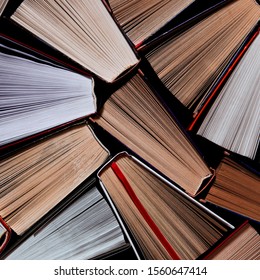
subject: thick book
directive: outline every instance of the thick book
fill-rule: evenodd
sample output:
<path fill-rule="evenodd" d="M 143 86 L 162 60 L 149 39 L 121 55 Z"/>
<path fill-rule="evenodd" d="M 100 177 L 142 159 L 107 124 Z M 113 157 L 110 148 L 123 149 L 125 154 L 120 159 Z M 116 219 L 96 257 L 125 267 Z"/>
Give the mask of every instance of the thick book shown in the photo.
<path fill-rule="evenodd" d="M 206 256 L 202 259 L 209 260 L 260 260 L 260 253 L 259 249 L 260 241 L 260 237 L 259 233 L 254 226 L 247 221 L 245 221 L 242 225 L 237 228 L 233 233 L 224 240 Z"/>
<path fill-rule="evenodd" d="M 187 135 L 186 131 L 182 128 L 172 113 L 163 104 L 154 89 L 144 77 L 142 72 L 139 71 L 135 76 L 110 96 L 104 106 L 92 119 L 136 154 L 142 158 L 160 172 L 186 190 L 189 194 L 194 195 L 198 192 L 207 180 L 212 177 L 212 173 L 195 147 Z"/>
<path fill-rule="evenodd" d="M 134 51 L 117 25 L 114 21 L 104 4 L 101 0 L 96 0 L 86 1 L 82 0 L 76 1 L 44 1 L 40 2 L 32 0 L 24 0 L 18 7 L 11 17 L 11 19 L 54 48 L 58 50 L 71 59 L 79 64 L 90 72 L 108 82 L 112 82 L 117 79 L 120 75 L 129 70 L 138 63 L 138 59 Z"/>
<path fill-rule="evenodd" d="M 137 247 L 141 252 L 145 259 L 195 259 L 205 252 L 234 227 L 212 212 L 174 185 L 154 171 L 141 161 L 125 152 L 124 152 L 119 154 L 106 164 L 98 173 L 100 180 L 105 192 L 111 200 L 132 237 Z"/>
<path fill-rule="evenodd" d="M 255 220 L 260 221 L 260 207 L 259 203 L 260 199 L 260 179 L 259 174 L 253 172 L 248 169 L 244 166 L 238 162 L 228 157 L 224 157 L 216 170 L 216 174 L 215 179 L 206 196 L 205 195 L 205 200 L 238 213 L 242 215 Z"/>
<path fill-rule="evenodd" d="M 55 213 L 36 231 L 9 251 L 3 258 L 9 260 L 37 260 L 41 259 L 50 260 L 78 260 L 102 258 L 126 249 L 130 247 L 116 218 L 108 203 L 98 189 L 96 184 L 78 194 L 67 206 Z"/>
<path fill-rule="evenodd" d="M 96 96 L 94 92 L 95 81 L 92 77 L 77 73 L 65 68 L 58 64 L 50 60 L 44 59 L 41 55 L 34 52 L 30 52 L 24 47 L 4 36 L 0 36 L 1 83 L 0 92 L 0 129 L 2 132 L 0 136 L 0 146 L 4 146 L 47 130 L 76 120 L 84 118 L 96 112 L 97 108 Z"/>
<path fill-rule="evenodd" d="M 259 25 L 257 30 L 253 35 L 252 40 L 245 46 L 246 50 L 241 59 L 234 69 L 230 76 L 226 81 L 217 96 L 198 129 L 197 134 L 204 137 L 225 149 L 249 158 L 254 159 L 257 153 L 259 144 L 260 110 L 260 86 L 259 82 L 260 78 L 259 74 L 260 62 L 259 48 L 260 46 Z"/>
<path fill-rule="evenodd" d="M 210 0 L 206 1 L 202 0 L 195 0 L 179 13 L 173 17 L 164 25 L 137 46 L 136 47 L 138 52 L 141 56 L 147 54 L 151 50 L 157 46 L 162 42 L 167 40 L 168 38 L 179 35 L 189 28 L 219 9 L 227 4 L 232 0 Z"/>
<path fill-rule="evenodd" d="M 221 73 L 217 78 L 212 84 L 203 97 L 194 109 L 193 115 L 193 119 L 188 126 L 188 131 L 196 131 L 207 113 L 214 102 L 217 96 L 225 83 L 233 72 L 243 56 L 246 52 L 258 34 L 260 25 L 260 19 L 257 24 L 253 28 L 248 35 L 247 35 L 242 43 L 227 64 Z"/>
<path fill-rule="evenodd" d="M 157 31 L 160 29 L 173 18 L 195 1 L 193 0 L 179 0 L 175 1 L 161 0 L 138 0 L 140 1 L 132 0 L 109 0 L 108 2 L 111 8 L 113 14 L 116 19 L 126 34 L 135 46 L 137 48 L 146 40 Z"/>
<path fill-rule="evenodd" d="M 0 215 L 7 225 L 18 235 L 22 235 L 32 226 L 73 191 L 89 176 L 94 172 L 108 159 L 109 153 L 105 147 L 98 140 L 89 126 L 84 123 L 79 123 L 51 134 L 17 150 L 8 155 L 1 158 L 0 165 Z"/>
<path fill-rule="evenodd" d="M 170 37 L 166 36 L 167 41 L 160 38 L 160 44 L 152 49 L 146 56 L 148 60 L 161 80 L 170 91 L 174 95 L 188 108 L 192 110 L 203 96 L 207 90 L 224 68 L 226 64 L 251 30 L 256 24 L 260 16 L 260 5 L 254 0 L 239 0 L 237 1 L 232 1 L 176 36 Z"/>

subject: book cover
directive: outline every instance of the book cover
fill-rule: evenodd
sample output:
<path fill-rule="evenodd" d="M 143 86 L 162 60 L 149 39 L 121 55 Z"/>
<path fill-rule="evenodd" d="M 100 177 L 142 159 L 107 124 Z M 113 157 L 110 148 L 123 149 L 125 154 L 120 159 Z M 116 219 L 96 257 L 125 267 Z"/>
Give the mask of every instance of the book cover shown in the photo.
<path fill-rule="evenodd" d="M 139 249 L 146 259 L 192 259 L 196 258 L 203 253 L 228 232 L 233 227 L 228 223 L 182 191 L 136 158 L 126 153 L 121 153 L 112 159 L 99 171 L 98 176 L 105 191 L 117 210 L 119 215 L 126 224 L 129 231 L 134 238 Z"/>

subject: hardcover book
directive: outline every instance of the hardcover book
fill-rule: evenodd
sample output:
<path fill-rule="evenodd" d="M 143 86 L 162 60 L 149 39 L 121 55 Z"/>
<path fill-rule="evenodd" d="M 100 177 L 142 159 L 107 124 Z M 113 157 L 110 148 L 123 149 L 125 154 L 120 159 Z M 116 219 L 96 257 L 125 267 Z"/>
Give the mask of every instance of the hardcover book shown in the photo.
<path fill-rule="evenodd" d="M 27 238 L 20 244 L 10 251 L 4 259 L 11 260 L 41 259 L 52 260 L 56 259 L 67 260 L 80 260 L 97 258 L 101 258 L 107 255 L 116 253 L 120 250 L 124 250 L 130 246 L 126 240 L 118 222 L 113 212 L 104 198 L 101 194 L 96 186 L 92 186 L 91 188 L 84 191 L 67 206 L 55 214 L 35 232 Z"/>
<path fill-rule="evenodd" d="M 109 153 L 103 145 L 98 141 L 90 128 L 85 124 L 77 124 L 49 135 L 31 144 L 20 149 L 1 159 L 0 164 L 0 215 L 7 225 L 18 235 L 22 235 L 41 218 L 45 215 L 75 189 L 107 160 Z"/>
<path fill-rule="evenodd" d="M 168 22 L 195 1 L 193 0 L 179 0 L 175 1 L 161 0 L 138 0 L 140 1 L 132 0 L 110 0 L 108 1 L 114 16 L 119 23 L 123 30 L 136 47 L 137 48 L 148 38 L 161 28 Z"/>
<path fill-rule="evenodd" d="M 260 260 L 260 250 L 259 252 L 260 237 L 259 232 L 247 221 L 235 230 L 235 231 L 218 246 L 207 255 L 204 259 L 211 260 Z"/>
<path fill-rule="evenodd" d="M 237 162 L 233 160 L 226 156 L 221 162 L 216 170 L 216 174 L 215 179 L 206 196 L 205 200 L 238 213 L 245 216 L 255 220 L 260 221 L 260 181 L 259 174 L 254 173 L 243 166 Z"/>
<path fill-rule="evenodd" d="M 226 64 L 258 21 L 260 17 L 260 5 L 254 0 L 240 0 L 236 1 L 232 1 L 189 28 L 176 36 L 171 37 L 165 36 L 165 40 L 160 37 L 160 44 L 156 46 L 145 55 L 159 77 L 170 91 L 175 96 L 188 108 L 192 110 L 204 95 L 207 90 L 224 68 Z"/>
<path fill-rule="evenodd" d="M 45 1 L 25 0 L 19 6 L 11 17 L 14 21 L 54 48 L 58 50 L 79 64 L 90 72 L 108 82 L 112 82 L 117 79 L 120 75 L 134 66 L 138 63 L 138 58 L 119 28 L 114 21 L 104 4 L 101 0 L 55 1 L 50 0 Z"/>
<path fill-rule="evenodd" d="M 212 177 L 212 173 L 203 160 L 201 156 L 189 139 L 185 131 L 179 124 L 172 114 L 164 107 L 153 88 L 147 83 L 143 74 L 139 71 L 133 78 L 111 95 L 100 111 L 92 119 L 121 142 L 160 172 L 175 182 L 190 194 L 195 195 L 201 188 L 205 180 Z"/>
<path fill-rule="evenodd" d="M 256 155 L 259 146 L 260 108 L 260 82 L 259 84 L 260 77 L 259 73 L 260 61 L 259 49 L 260 45 L 259 26 L 257 31 L 252 38 L 253 40 L 239 62 L 219 93 L 204 119 L 197 132 L 198 135 L 204 137 L 225 149 L 249 158 L 254 159 Z"/>
<path fill-rule="evenodd" d="M 1 67 L 0 74 L 2 82 L 0 89 L 0 128 L 1 132 L 0 137 L 0 146 L 4 146 L 22 139 L 58 126 L 83 118 L 96 112 L 97 109 L 96 98 L 94 91 L 94 78 L 82 75 L 65 68 L 55 63 L 50 60 L 46 60 L 35 52 L 29 53 L 26 48 L 3 36 L 0 36 L 0 55 Z"/>
<path fill-rule="evenodd" d="M 173 184 L 166 180 L 136 158 L 126 153 L 121 153 L 114 158 L 99 171 L 98 175 L 105 191 L 109 196 L 136 242 L 137 246 L 141 251 L 145 259 L 195 259 L 205 252 L 215 243 L 219 240 L 233 227 L 228 223 L 182 191 Z"/>

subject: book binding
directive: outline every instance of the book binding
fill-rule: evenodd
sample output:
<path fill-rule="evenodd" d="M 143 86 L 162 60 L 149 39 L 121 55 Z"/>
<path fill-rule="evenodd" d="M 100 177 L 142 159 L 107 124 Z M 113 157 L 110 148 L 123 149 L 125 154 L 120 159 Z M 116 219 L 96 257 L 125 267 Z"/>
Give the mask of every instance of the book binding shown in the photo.
<path fill-rule="evenodd" d="M 117 217 L 132 247 L 135 252 L 138 259 L 143 259 L 142 253 L 135 239 L 132 235 L 131 231 L 125 223 L 117 207 L 114 203 L 101 179 L 101 175 L 107 168 L 111 168 L 116 176 L 121 182 L 132 201 L 139 212 L 147 223 L 148 225 L 160 241 L 162 245 L 174 261 L 175 260 L 179 260 L 180 257 L 169 243 L 146 210 L 133 190 L 125 176 L 118 166 L 116 161 L 122 157 L 128 157 L 136 163 L 144 168 L 155 176 L 163 182 L 167 184 L 177 192 L 182 195 L 189 200 L 209 214 L 228 228 L 232 230 L 234 229 L 234 226 L 212 211 L 199 202 L 182 190 L 169 181 L 154 170 L 150 167 L 134 156 L 130 154 L 126 151 L 122 151 L 117 154 L 113 157 L 98 171 L 97 175 L 100 185 Z"/>

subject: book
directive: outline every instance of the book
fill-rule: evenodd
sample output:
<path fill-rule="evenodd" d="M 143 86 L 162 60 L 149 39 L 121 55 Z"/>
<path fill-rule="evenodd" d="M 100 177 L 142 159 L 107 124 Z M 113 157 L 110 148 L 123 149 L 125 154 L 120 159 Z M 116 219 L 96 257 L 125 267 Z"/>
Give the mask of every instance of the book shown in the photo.
<path fill-rule="evenodd" d="M 256 155 L 259 144 L 260 110 L 259 92 L 260 90 L 259 78 L 260 56 L 258 51 L 260 44 L 259 27 L 254 39 L 217 96 L 216 99 L 210 108 L 198 130 L 197 134 L 204 137 L 225 149 L 249 158 L 254 159 Z"/>
<path fill-rule="evenodd" d="M 138 63 L 138 58 L 119 28 L 116 24 L 105 6 L 101 0 L 80 1 L 45 1 L 41 2 L 30 0 L 24 0 L 11 17 L 14 21 L 54 48 L 58 50 L 89 71 L 108 82 L 112 82 L 117 79 L 120 75 Z"/>
<path fill-rule="evenodd" d="M 192 110 L 203 96 L 207 90 L 221 72 L 228 61 L 257 22 L 260 16 L 260 5 L 253 0 L 240 0 L 236 1 L 232 1 L 189 28 L 180 34 L 171 37 L 165 36 L 166 40 L 160 39 L 160 43 L 147 53 L 146 57 L 159 77 L 170 91 L 174 95 L 188 108 Z"/>
<path fill-rule="evenodd" d="M 184 9 L 179 13 L 172 18 L 163 26 L 137 46 L 136 46 L 138 53 L 142 56 L 146 54 L 161 42 L 165 41 L 169 38 L 178 34 L 180 34 L 206 17 L 222 7 L 232 0 L 209 0 L 206 2 L 202 0 L 196 0 L 190 4 Z"/>
<path fill-rule="evenodd" d="M 245 216 L 255 220 L 260 221 L 260 207 L 259 203 L 260 199 L 260 189 L 259 185 L 260 181 L 259 174 L 258 175 L 254 173 L 242 165 L 228 157 L 224 157 L 216 170 L 216 174 L 215 179 L 206 196 L 205 195 L 205 200 L 238 213 Z"/>
<path fill-rule="evenodd" d="M 102 108 L 92 119 L 95 122 L 120 141 L 132 151 L 143 159 L 164 175 L 184 189 L 191 195 L 195 195 L 199 190 L 205 180 L 212 177 L 212 173 L 188 137 L 185 131 L 179 124 L 174 117 L 161 102 L 156 93 L 146 80 L 140 70 L 133 78 L 111 95 Z"/>
<path fill-rule="evenodd" d="M 38 58 L 35 53 L 29 54 L 26 49 L 21 47 L 16 43 L 2 36 L 1 35 L 0 40 L 1 79 L 2 81 L 0 89 L 0 129 L 2 132 L 0 136 L 0 146 L 4 146 L 8 144 L 61 125 L 78 119 L 83 118 L 96 112 L 97 108 L 94 90 L 94 78 L 82 75 L 60 66 L 39 56 Z"/>
<path fill-rule="evenodd" d="M 95 136 L 90 128 L 84 123 L 80 123 L 66 128 L 47 136 L 17 150 L 6 156 L 0 160 L 0 215 L 14 232 L 18 235 L 22 235 L 41 218 L 75 189 L 89 176 L 95 171 L 107 160 L 109 153 L 106 149 Z"/>
<path fill-rule="evenodd" d="M 260 236 L 257 230 L 247 221 L 236 229 L 232 235 L 231 235 L 218 246 L 203 259 L 214 260 L 260 260 L 260 254 L 259 250 L 260 240 Z"/>
<path fill-rule="evenodd" d="M 123 30 L 136 47 L 137 48 L 146 39 L 157 31 L 178 14 L 195 1 L 193 0 L 180 0 L 174 1 L 162 0 L 164 1 L 156 0 L 138 0 L 140 1 L 134 0 L 129 1 L 123 0 L 124 1 L 116 0 L 110 0 L 108 1 L 114 16 L 119 23 Z"/>
<path fill-rule="evenodd" d="M 66 260 L 91 259 L 105 256 L 105 255 L 114 253 L 119 250 L 122 250 L 129 246 L 126 240 L 118 222 L 112 210 L 96 186 L 95 186 L 81 194 L 71 203 L 65 208 L 61 210 L 35 232 L 28 237 L 19 245 L 14 248 L 4 259 L 10 260 L 43 259 L 50 260 L 59 259 Z"/>
<path fill-rule="evenodd" d="M 115 206 L 119 214 L 131 233 L 145 259 L 195 259 L 210 248 L 213 244 L 222 238 L 232 227 L 231 225 L 219 217 L 171 183 L 159 175 L 138 159 L 126 153 L 121 153 L 116 156 L 99 171 L 98 176 L 105 191 L 111 199 Z"/>
<path fill-rule="evenodd" d="M 228 62 L 222 72 L 218 77 L 211 85 L 204 96 L 196 106 L 193 113 L 193 119 L 188 126 L 188 131 L 193 131 L 197 130 L 200 124 L 202 119 L 204 118 L 210 107 L 212 105 L 223 86 L 230 76 L 233 71 L 240 61 L 243 56 L 258 34 L 259 32 L 260 21 L 257 23 L 246 37 L 242 43 L 232 57 Z"/>
<path fill-rule="evenodd" d="M 3 12 L 8 2 L 8 0 L 0 0 L 0 17 Z"/>

